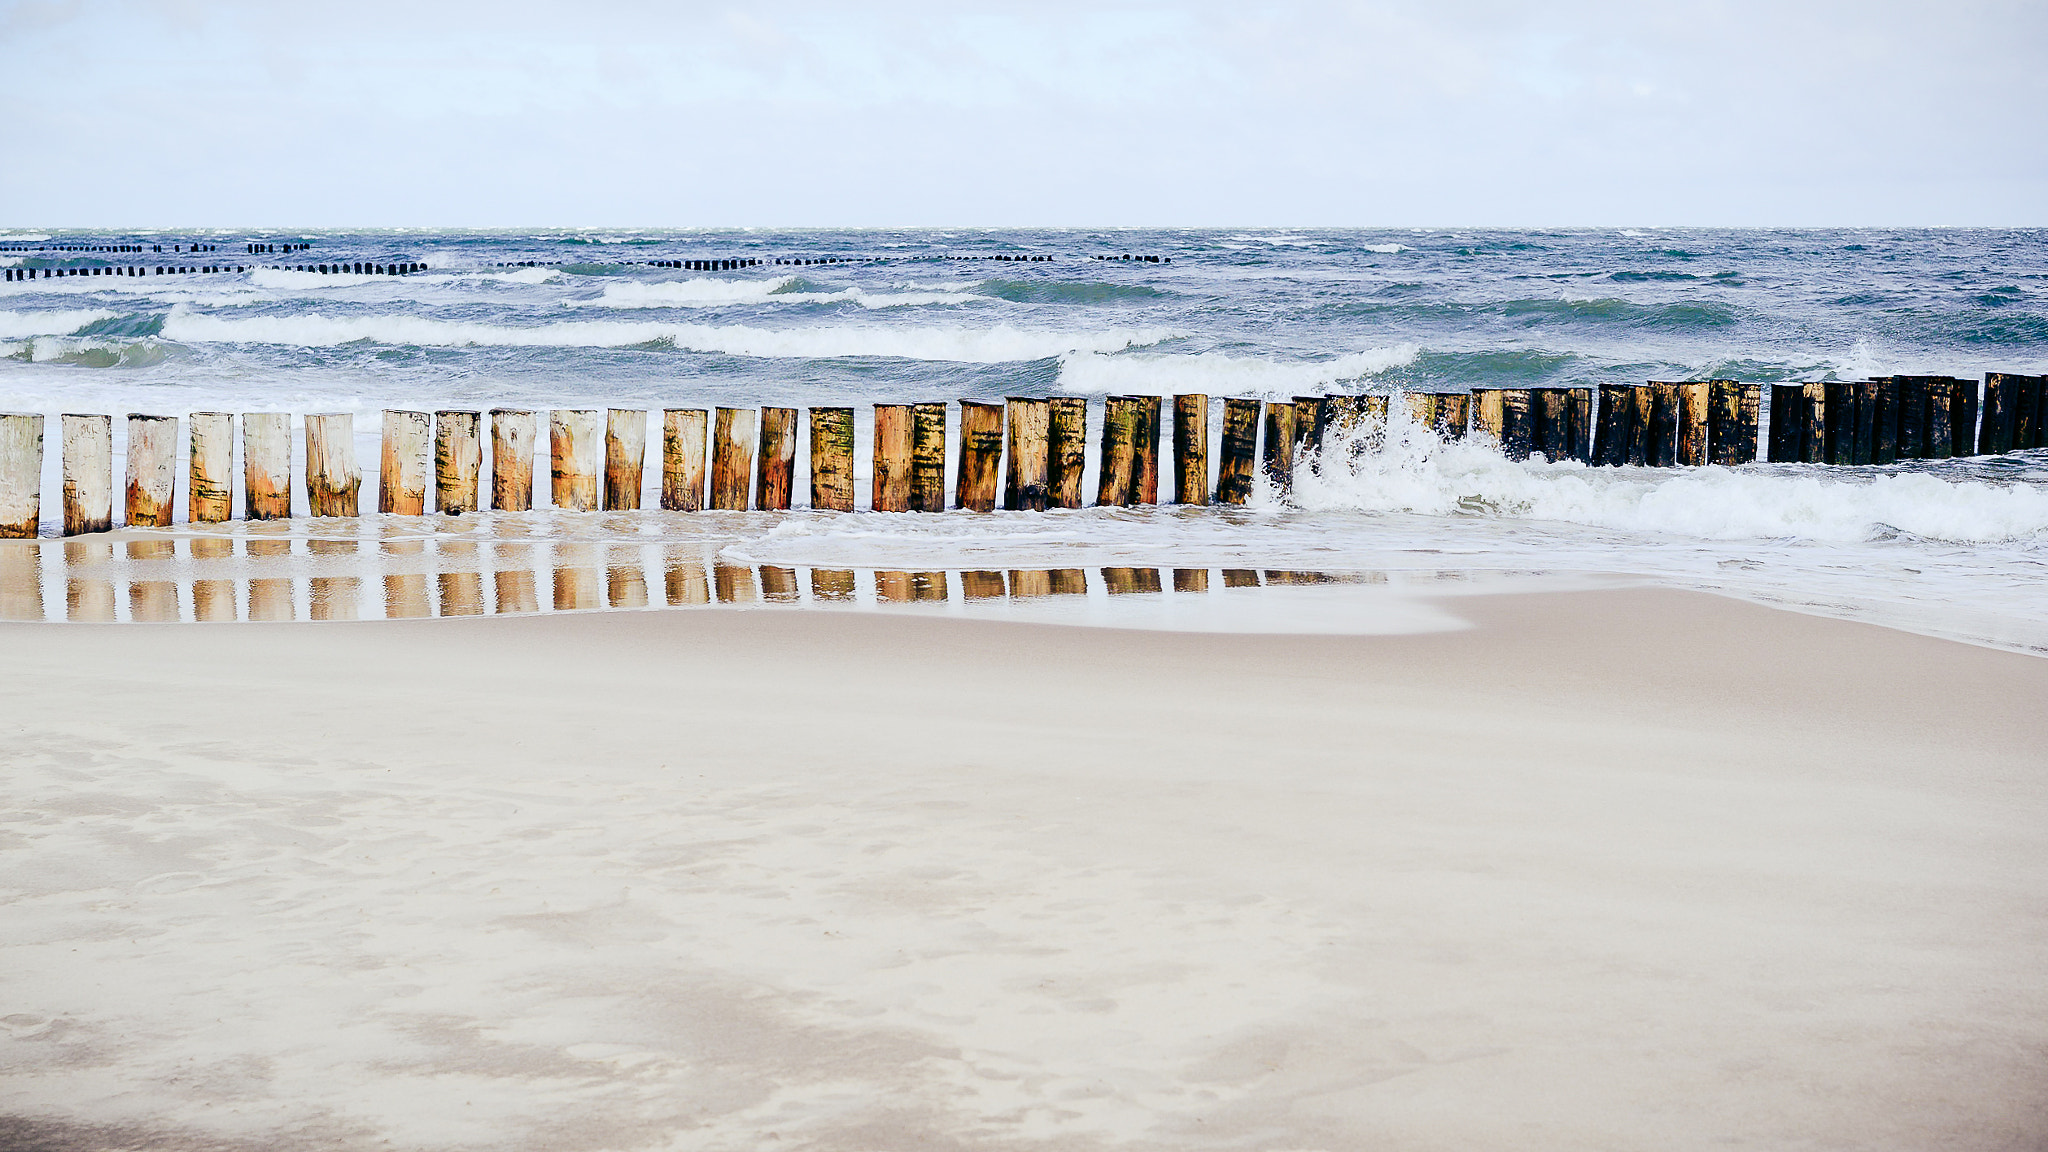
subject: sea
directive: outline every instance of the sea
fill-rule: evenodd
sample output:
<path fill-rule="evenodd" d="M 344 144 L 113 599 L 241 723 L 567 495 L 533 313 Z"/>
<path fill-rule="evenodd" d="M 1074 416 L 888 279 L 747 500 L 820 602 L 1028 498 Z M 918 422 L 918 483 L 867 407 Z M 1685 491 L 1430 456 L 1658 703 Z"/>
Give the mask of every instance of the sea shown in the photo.
<path fill-rule="evenodd" d="M 0 268 L 214 267 L 225 271 L 46 277 L 0 284 L 0 411 L 113 413 L 119 453 L 125 413 L 354 412 L 368 508 L 374 508 L 379 410 L 842 405 L 1057 395 L 1103 396 L 1135 393 L 1265 397 L 1728 378 L 1769 383 L 1910 374 L 2048 373 L 2048 230 L 1555 230 L 271 230 L 0 232 Z M 1414 600 L 1464 592 L 1641 584 L 1686 588 L 2023 651 L 2048 653 L 2048 451 L 1867 467 L 1779 464 L 1659 469 L 1506 460 L 1484 437 L 1450 442 L 1406 424 L 1372 448 L 1307 458 L 1286 490 L 1266 484 L 1244 508 L 1103 508 L 1030 513 L 525 513 L 156 530 L 169 549 L 41 548 L 28 614 L 50 619 L 211 618 L 191 587 L 224 561 L 190 543 L 212 531 L 245 540 L 235 562 L 292 583 L 281 607 L 260 610 L 246 587 L 221 618 L 442 614 L 724 602 L 720 573 L 747 573 L 749 603 L 825 604 L 853 571 L 857 607 L 893 603 L 900 573 L 926 573 L 910 607 L 959 612 L 1016 603 L 1048 573 L 1080 573 L 1084 595 L 1044 617 L 1085 623 L 1340 630 L 1356 597 L 1393 590 Z M 524 556 L 543 592 L 501 594 L 492 557 Z M 56 534 L 59 484 L 53 423 L 45 466 L 44 533 Z M 404 276 L 298 270 L 360 263 L 424 265 Z M 169 605 L 145 609 L 135 584 L 174 584 Z M 448 597 L 446 575 L 475 572 L 483 591 Z M 595 581 L 561 595 L 562 556 Z M 1210 612 L 1228 590 L 1245 612 Z M 75 586 L 104 575 L 105 597 Z M 255 555 L 274 538 L 285 558 Z"/>

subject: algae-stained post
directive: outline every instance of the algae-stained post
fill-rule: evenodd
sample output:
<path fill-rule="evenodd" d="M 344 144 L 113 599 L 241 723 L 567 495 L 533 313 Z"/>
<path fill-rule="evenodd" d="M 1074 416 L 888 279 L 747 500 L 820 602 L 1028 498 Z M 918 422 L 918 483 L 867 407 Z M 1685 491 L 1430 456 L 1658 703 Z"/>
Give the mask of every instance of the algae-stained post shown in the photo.
<path fill-rule="evenodd" d="M 809 410 L 810 430 L 810 505 L 813 509 L 848 512 L 854 510 L 854 477 L 855 439 L 854 410 L 849 407 L 814 407 Z"/>
<path fill-rule="evenodd" d="M 1207 504 L 1210 498 L 1208 433 L 1209 417 L 1208 396 L 1200 394 L 1185 394 L 1174 397 L 1174 430 L 1175 502 L 1182 504 Z"/>
<path fill-rule="evenodd" d="M 1245 504 L 1253 490 L 1256 465 L 1261 404 L 1258 400 L 1232 397 L 1225 400 L 1216 485 L 1216 501 L 1227 504 Z"/>
<path fill-rule="evenodd" d="M 1293 466 L 1294 428 L 1295 409 L 1292 403 L 1273 402 L 1265 404 L 1264 440 L 1262 462 L 1267 479 L 1285 492 L 1291 486 Z"/>
<path fill-rule="evenodd" d="M 1076 395 L 1050 398 L 1049 422 L 1048 503 L 1053 508 L 1077 508 L 1082 506 L 1087 434 L 1087 400 Z"/>
<path fill-rule="evenodd" d="M 1004 430 L 1004 405 L 962 399 L 960 403 L 961 419 L 959 434 L 960 458 L 956 480 L 955 506 L 964 510 L 987 512 L 996 508 L 1001 472 Z"/>
<path fill-rule="evenodd" d="M 1006 398 L 1006 442 L 1008 461 L 1004 505 L 1008 510 L 1043 511 L 1047 506 L 1047 477 L 1049 466 L 1049 403 L 1040 398 Z"/>
<path fill-rule="evenodd" d="M 921 402 L 912 407 L 912 452 L 910 507 L 913 511 L 933 513 L 945 511 L 946 450 L 948 406 L 943 402 Z"/>
<path fill-rule="evenodd" d="M 1099 450 L 1097 506 L 1123 506 L 1130 503 L 1134 462 L 1134 440 L 1138 415 L 1133 397 L 1111 396 L 1105 400 L 1102 435 Z"/>

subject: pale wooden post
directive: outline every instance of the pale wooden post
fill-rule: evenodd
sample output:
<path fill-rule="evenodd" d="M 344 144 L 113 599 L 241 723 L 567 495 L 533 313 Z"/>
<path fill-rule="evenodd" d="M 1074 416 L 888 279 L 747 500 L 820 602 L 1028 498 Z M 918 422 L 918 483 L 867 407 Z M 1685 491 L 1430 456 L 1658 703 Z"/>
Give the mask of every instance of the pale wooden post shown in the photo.
<path fill-rule="evenodd" d="M 292 468 L 291 417 L 289 413 L 247 413 L 242 415 L 244 490 L 244 517 L 252 521 L 289 518 L 291 514 Z"/>
<path fill-rule="evenodd" d="M 910 510 L 922 512 L 943 512 L 946 508 L 945 490 L 947 405 L 943 402 L 926 402 L 913 405 L 912 432 Z"/>
<path fill-rule="evenodd" d="M 305 417 L 306 482 L 311 516 L 358 516 L 358 498 L 361 476 L 356 462 L 352 414 L 311 414 Z"/>
<path fill-rule="evenodd" d="M 756 414 L 753 409 L 738 409 L 721 407 L 716 409 L 712 440 L 711 495 L 710 507 L 715 510 L 747 510 L 754 448 Z"/>
<path fill-rule="evenodd" d="M 491 410 L 492 452 L 492 509 L 500 511 L 529 511 L 533 505 L 534 486 L 533 473 L 537 433 L 537 419 L 533 411 L 497 408 Z"/>
<path fill-rule="evenodd" d="M 757 510 L 784 511 L 791 507 L 794 478 L 794 461 L 798 437 L 797 428 L 798 409 L 784 407 L 762 407 L 760 414 L 760 428 L 754 503 Z"/>
<path fill-rule="evenodd" d="M 169 527 L 172 523 L 175 491 L 177 418 L 132 414 L 128 415 L 124 522 L 131 526 Z"/>
<path fill-rule="evenodd" d="M 816 510 L 849 512 L 854 510 L 854 487 L 853 466 L 855 451 L 854 413 L 851 407 L 814 407 L 809 410 L 810 428 L 810 506 Z"/>
<path fill-rule="evenodd" d="M 378 508 L 380 514 L 425 515 L 432 453 L 431 415 L 422 411 L 385 410 L 382 415 L 382 444 Z"/>
<path fill-rule="evenodd" d="M 434 414 L 435 506 L 439 513 L 456 515 L 478 511 L 482 452 L 480 434 L 480 415 L 477 411 L 441 410 Z"/>
<path fill-rule="evenodd" d="M 1003 407 L 996 404 L 964 400 L 960 401 L 962 417 L 959 434 L 960 463 L 956 481 L 955 505 L 960 509 L 984 512 L 991 511 L 996 507 L 1003 446 Z"/>
<path fill-rule="evenodd" d="M 1476 392 L 1476 410 L 1474 416 L 1474 427 L 1498 441 L 1503 440 L 1505 432 L 1505 417 L 1504 392 L 1499 389 L 1481 389 Z"/>
<path fill-rule="evenodd" d="M 1006 398 L 1006 446 L 1008 454 L 1004 507 L 1009 510 L 1042 511 L 1048 506 L 1047 475 L 1049 467 L 1049 427 L 1050 409 L 1047 400 L 1034 398 Z"/>
<path fill-rule="evenodd" d="M 224 522 L 232 518 L 233 422 L 232 414 L 216 412 L 191 413 L 188 423 L 188 521 L 194 524 Z"/>
<path fill-rule="evenodd" d="M 662 506 L 664 510 L 693 512 L 703 510 L 705 503 L 705 461 L 707 414 L 703 409 L 669 409 L 664 411 Z"/>
<path fill-rule="evenodd" d="M 641 504 L 648 413 L 642 410 L 609 409 L 606 416 L 603 506 L 604 510 L 638 510 Z"/>
<path fill-rule="evenodd" d="M 111 527 L 112 497 L 112 449 L 110 416 L 93 414 L 63 414 L 60 419 L 64 536 L 108 531 Z"/>
<path fill-rule="evenodd" d="M 600 508 L 600 470 L 602 455 L 601 413 L 596 410 L 552 410 L 550 416 L 551 500 L 554 507 L 572 511 L 594 511 Z"/>
<path fill-rule="evenodd" d="M 1049 399 L 1048 464 L 1048 505 L 1055 508 L 1077 508 L 1082 506 L 1087 428 L 1087 400 L 1078 396 L 1062 396 Z"/>
<path fill-rule="evenodd" d="M 905 512 L 910 508 L 913 435 L 913 411 L 910 405 L 878 404 L 873 407 L 873 435 L 871 489 L 871 510 L 879 512 Z"/>
<path fill-rule="evenodd" d="M 1678 424 L 1676 464 L 1694 467 L 1705 466 L 1708 462 L 1710 388 L 1706 382 L 1686 382 L 1677 384 Z"/>
<path fill-rule="evenodd" d="M 42 481 L 44 416 L 39 413 L 0 413 L 0 538 L 34 538 L 39 530 L 40 498 Z"/>

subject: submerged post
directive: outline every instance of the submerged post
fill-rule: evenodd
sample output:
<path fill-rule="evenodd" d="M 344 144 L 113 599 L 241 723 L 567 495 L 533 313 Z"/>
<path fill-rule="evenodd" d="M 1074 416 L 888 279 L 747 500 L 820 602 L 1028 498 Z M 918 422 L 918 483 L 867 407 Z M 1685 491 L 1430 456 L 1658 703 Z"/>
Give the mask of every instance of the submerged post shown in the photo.
<path fill-rule="evenodd" d="M 1208 396 L 1199 394 L 1184 394 L 1175 397 L 1173 435 L 1176 503 L 1201 505 L 1209 503 Z"/>
<path fill-rule="evenodd" d="M 1052 397 L 1049 402 L 1048 461 L 1048 506 L 1056 508 L 1077 508 L 1082 506 L 1087 432 L 1087 400 L 1077 396 Z"/>
<path fill-rule="evenodd" d="M 1048 504 L 1047 477 L 1049 466 L 1049 405 L 1046 400 L 1033 398 L 1005 398 L 1008 463 L 1004 501 L 1005 509 L 1016 511 L 1044 511 Z"/>
<path fill-rule="evenodd" d="M 530 511 L 533 505 L 533 469 L 537 431 L 537 420 L 534 411 L 497 408 L 491 410 L 493 472 L 492 479 L 492 508 L 501 511 Z"/>
<path fill-rule="evenodd" d="M 177 418 L 132 414 L 128 415 L 124 522 L 131 526 L 169 527 L 172 523 L 174 507 Z"/>
<path fill-rule="evenodd" d="M 809 410 L 810 434 L 810 506 L 815 510 L 849 512 L 854 510 L 854 478 L 855 434 L 853 409 L 849 407 L 814 407 Z"/>
<path fill-rule="evenodd" d="M 455 515 L 478 511 L 482 454 L 479 412 L 464 410 L 439 410 L 434 416 L 435 508 L 439 513 Z"/>
<path fill-rule="evenodd" d="M 291 416 L 287 413 L 244 413 L 242 419 L 245 518 L 252 521 L 289 518 L 291 514 L 292 462 Z M 351 439 L 350 460 L 353 459 Z M 309 486 L 309 513 L 311 495 Z"/>
<path fill-rule="evenodd" d="M 212 523 L 228 521 L 232 516 L 233 420 L 232 414 L 217 412 L 191 413 L 188 423 L 188 521 L 192 523 Z"/>
<path fill-rule="evenodd" d="M 754 446 L 755 410 L 720 407 L 715 410 L 712 437 L 712 449 L 710 507 L 715 510 L 744 510 L 748 507 Z"/>
<path fill-rule="evenodd" d="M 1105 399 L 1102 436 L 1099 450 L 1097 506 L 1124 506 L 1130 502 L 1134 449 L 1133 441 L 1137 417 L 1132 397 L 1112 396 Z"/>
<path fill-rule="evenodd" d="M 594 511 L 600 508 L 599 470 L 602 453 L 601 413 L 596 410 L 552 410 L 550 419 L 551 501 L 554 507 L 572 511 Z"/>
<path fill-rule="evenodd" d="M 0 538 L 34 538 L 39 530 L 43 459 L 44 417 L 41 413 L 0 413 Z"/>
<path fill-rule="evenodd" d="M 1256 399 L 1226 398 L 1216 485 L 1216 499 L 1218 503 L 1245 504 L 1253 489 L 1258 440 L 1260 404 Z"/>
<path fill-rule="evenodd" d="M 1002 405 L 964 400 L 960 401 L 962 419 L 959 432 L 960 460 L 956 483 L 955 505 L 964 510 L 987 512 L 996 507 L 1002 458 L 1004 410 Z"/>
<path fill-rule="evenodd" d="M 634 511 L 641 507 L 646 453 L 647 413 L 643 410 L 608 409 L 606 413 L 605 458 L 602 505 L 605 510 Z"/>
<path fill-rule="evenodd" d="M 707 413 L 701 409 L 669 409 L 664 411 L 663 465 L 661 506 L 664 510 L 693 512 L 703 510 L 705 503 L 706 475 L 705 460 L 707 426 Z"/>
<path fill-rule="evenodd" d="M 97 414 L 64 414 L 60 417 L 63 512 L 63 534 L 67 536 L 108 531 L 111 526 L 112 496 L 112 462 L 111 417 Z"/>
<path fill-rule="evenodd" d="M 385 410 L 382 419 L 382 448 L 378 508 L 382 514 L 423 515 L 425 511 L 431 449 L 431 426 L 428 412 Z"/>
<path fill-rule="evenodd" d="M 791 507 L 794 485 L 794 462 L 798 437 L 797 425 L 798 409 L 785 407 L 762 407 L 760 414 L 760 429 L 756 467 L 755 506 L 757 510 L 785 511 Z"/>
<path fill-rule="evenodd" d="M 902 404 L 876 404 L 873 409 L 873 432 L 871 494 L 871 510 L 879 512 L 905 512 L 910 509 L 914 432 L 914 414 L 911 406 Z"/>
<path fill-rule="evenodd" d="M 943 402 L 924 402 L 913 405 L 910 486 L 910 507 L 914 512 L 945 512 L 947 405 Z"/>

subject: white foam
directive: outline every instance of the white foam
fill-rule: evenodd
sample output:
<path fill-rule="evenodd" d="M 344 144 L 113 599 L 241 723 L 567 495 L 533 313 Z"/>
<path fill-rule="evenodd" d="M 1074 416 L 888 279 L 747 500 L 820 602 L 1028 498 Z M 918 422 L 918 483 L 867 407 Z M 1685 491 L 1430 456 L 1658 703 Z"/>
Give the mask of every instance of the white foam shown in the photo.
<path fill-rule="evenodd" d="M 564 306 L 633 309 L 689 307 L 718 307 L 747 304 L 851 302 L 867 308 L 881 308 L 962 303 L 987 299 L 970 293 L 955 291 L 868 292 L 854 287 L 828 292 L 792 291 L 801 278 L 790 275 L 772 280 L 731 280 L 700 278 L 680 281 L 612 283 L 596 298 L 562 300 Z"/>
<path fill-rule="evenodd" d="M 1107 355 L 1097 352 L 1065 356 L 1060 365 L 1060 388 L 1070 392 L 1088 394 L 1114 394 L 1126 392 L 1196 392 L 1213 395 L 1259 395 L 1276 398 L 1288 397 L 1318 387 L 1361 380 L 1413 362 L 1420 352 L 1416 345 L 1404 344 L 1358 352 L 1324 361 L 1291 362 L 1213 352 L 1177 355 Z"/>
<path fill-rule="evenodd" d="M 67 335 L 88 324 L 114 318 L 116 313 L 103 310 L 52 310 L 17 312 L 0 310 L 0 338 L 16 338 L 44 335 Z"/>
<path fill-rule="evenodd" d="M 1370 244 L 1362 246 L 1365 250 L 1381 254 L 1394 254 L 1399 252 L 1412 250 L 1409 246 L 1397 243 L 1389 243 L 1385 244 Z"/>
<path fill-rule="evenodd" d="M 1385 443 L 1369 446 L 1342 435 L 1332 437 L 1320 459 L 1297 476 L 1289 503 L 1307 510 L 1421 513 L 1427 515 L 1482 514 L 1555 521 L 1634 532 L 1670 534 L 1706 540 L 1795 539 L 1830 542 L 1867 541 L 1898 531 L 1937 542 L 1983 543 L 2033 538 L 2048 532 L 2048 489 L 1910 473 L 1855 477 L 1716 467 L 1679 469 L 1591 468 L 1579 463 L 1515 462 L 1505 459 L 1487 437 L 1445 443 L 1398 412 Z"/>
<path fill-rule="evenodd" d="M 1032 330 L 1003 325 L 982 328 L 927 326 L 915 328 L 840 325 L 778 330 L 746 325 L 697 325 L 666 322 L 568 321 L 520 327 L 402 315 L 324 316 L 314 312 L 295 316 L 230 318 L 180 309 L 165 318 L 163 337 L 186 343 L 257 343 L 327 347 L 359 341 L 416 346 L 621 347 L 665 341 L 681 349 L 767 357 L 825 358 L 863 356 L 974 363 L 1028 361 L 1083 352 L 1106 352 L 1154 344 L 1179 334 L 1167 329 Z"/>

